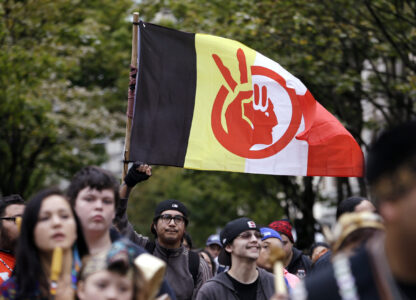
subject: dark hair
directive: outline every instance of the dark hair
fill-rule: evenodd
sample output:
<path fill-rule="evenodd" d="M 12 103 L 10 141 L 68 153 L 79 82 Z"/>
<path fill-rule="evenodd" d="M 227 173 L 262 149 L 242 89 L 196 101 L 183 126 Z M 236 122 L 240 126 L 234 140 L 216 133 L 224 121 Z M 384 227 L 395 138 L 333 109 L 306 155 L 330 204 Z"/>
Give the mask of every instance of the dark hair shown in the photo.
<path fill-rule="evenodd" d="M 384 131 L 379 137 L 371 146 L 369 150 L 366 168 L 366 177 L 369 183 L 371 184 L 378 180 L 383 175 L 392 173 L 404 164 L 408 164 L 410 159 L 414 158 L 416 154 L 416 139 L 413 138 L 416 131 L 416 120 L 412 120 L 395 127 L 389 130 Z M 412 164 L 413 171 L 416 171 L 416 165 Z"/>
<path fill-rule="evenodd" d="M 350 197 L 340 202 L 337 208 L 336 215 L 336 219 L 338 220 L 341 215 L 347 212 L 354 212 L 355 207 L 360 204 L 363 200 L 366 200 L 366 198 L 358 196 L 354 197 Z"/>
<path fill-rule="evenodd" d="M 321 247 L 321 246 L 326 248 L 329 249 L 330 249 L 330 247 L 327 243 L 323 242 L 316 242 L 315 244 L 314 242 L 310 248 L 310 256 L 312 256 L 313 252 L 317 247 Z"/>
<path fill-rule="evenodd" d="M 1 198 L 0 203 L 0 217 L 4 217 L 5 211 L 8 206 L 15 204 L 19 204 L 23 205 L 25 204 L 24 200 L 20 195 L 16 194 L 11 194 L 13 195 L 6 196 Z M 0 229 L 2 226 L 2 222 L 0 222 Z"/>
<path fill-rule="evenodd" d="M 368 152 L 366 167 L 366 178 L 376 196 L 376 204 L 379 205 L 378 201 L 393 201 L 405 194 L 414 187 L 416 170 L 416 140 L 414 137 L 416 130 L 416 120 L 412 120 L 390 129 L 383 132 L 379 137 L 371 146 Z"/>
<path fill-rule="evenodd" d="M 185 232 L 184 233 L 183 240 L 187 240 L 186 241 L 189 247 L 189 249 L 192 249 L 193 248 L 193 244 L 192 239 L 189 233 Z"/>
<path fill-rule="evenodd" d="M 18 241 L 18 245 L 16 255 L 16 264 L 13 275 L 16 279 L 16 283 L 18 288 L 17 295 L 17 299 L 24 299 L 32 297 L 34 292 L 41 286 L 48 286 L 48 281 L 40 260 L 38 248 L 35 243 L 34 232 L 38 219 L 42 203 L 45 198 L 55 195 L 63 196 L 66 199 L 64 195 L 59 189 L 52 188 L 50 189 L 46 189 L 41 191 L 31 198 L 26 207 L 23 216 L 20 235 Z M 79 252 L 80 257 L 88 253 L 87 246 L 82 231 L 80 223 L 72 207 L 71 206 L 72 213 L 76 222 L 77 228 L 77 239 L 75 243 Z"/>
<path fill-rule="evenodd" d="M 109 172 L 103 169 L 96 166 L 87 166 L 77 172 L 73 177 L 69 186 L 67 190 L 67 194 L 70 202 L 73 207 L 75 207 L 76 198 L 81 190 L 87 187 L 101 191 L 105 189 L 111 189 L 114 193 L 115 207 L 117 207 L 119 200 L 119 184 L 115 177 Z"/>

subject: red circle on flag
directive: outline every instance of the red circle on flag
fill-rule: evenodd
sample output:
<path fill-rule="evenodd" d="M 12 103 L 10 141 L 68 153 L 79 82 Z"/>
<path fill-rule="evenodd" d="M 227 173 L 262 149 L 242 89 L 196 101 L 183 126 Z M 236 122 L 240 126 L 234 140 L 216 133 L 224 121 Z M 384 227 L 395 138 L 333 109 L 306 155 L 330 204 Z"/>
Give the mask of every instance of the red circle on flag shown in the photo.
<path fill-rule="evenodd" d="M 301 123 L 302 113 L 298 99 L 294 89 L 286 87 L 286 80 L 273 70 L 260 66 L 251 66 L 251 75 L 258 75 L 268 77 L 284 88 L 288 94 L 291 102 L 292 110 L 292 115 L 290 123 L 288 127 L 280 139 L 276 140 L 272 145 L 260 150 L 250 150 L 243 146 L 241 142 L 232 138 L 224 129 L 221 123 L 221 115 L 224 104 L 229 92 L 223 84 L 218 92 L 214 102 L 211 117 L 211 124 L 214 135 L 221 145 L 229 151 L 241 157 L 252 159 L 259 159 L 269 157 L 277 153 L 286 147 L 295 136 Z M 248 91 L 244 92 L 240 92 L 236 99 L 242 94 L 240 98 L 246 99 L 252 95 L 252 91 Z"/>

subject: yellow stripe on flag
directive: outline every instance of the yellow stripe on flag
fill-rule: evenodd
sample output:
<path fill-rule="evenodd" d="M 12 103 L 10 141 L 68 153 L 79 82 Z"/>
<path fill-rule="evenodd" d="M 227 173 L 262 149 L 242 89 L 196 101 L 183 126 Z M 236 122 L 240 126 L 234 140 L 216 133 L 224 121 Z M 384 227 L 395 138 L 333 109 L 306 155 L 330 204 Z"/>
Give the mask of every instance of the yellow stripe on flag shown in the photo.
<path fill-rule="evenodd" d="M 234 96 L 241 90 L 252 90 L 252 84 L 250 67 L 254 63 L 256 55 L 256 51 L 236 41 L 204 34 L 195 34 L 195 44 L 197 63 L 197 80 L 194 112 L 184 167 L 192 169 L 217 170 L 223 170 L 239 172 L 244 172 L 245 168 L 245 158 L 237 156 L 226 149 L 220 144 L 214 135 L 211 125 L 211 115 L 214 101 L 222 85 L 228 89 L 229 93 L 222 109 L 221 123 L 226 132 L 227 126 L 225 119 L 225 112 L 229 104 L 234 100 Z M 238 84 L 233 92 L 220 71 L 213 58 L 213 54 L 216 54 L 221 60 L 224 66 L 228 68 L 234 81 Z M 246 58 L 247 74 L 248 83 L 240 84 L 240 71 L 236 52 L 240 48 L 243 50 Z M 250 123 L 249 119 L 242 116 L 243 119 Z"/>

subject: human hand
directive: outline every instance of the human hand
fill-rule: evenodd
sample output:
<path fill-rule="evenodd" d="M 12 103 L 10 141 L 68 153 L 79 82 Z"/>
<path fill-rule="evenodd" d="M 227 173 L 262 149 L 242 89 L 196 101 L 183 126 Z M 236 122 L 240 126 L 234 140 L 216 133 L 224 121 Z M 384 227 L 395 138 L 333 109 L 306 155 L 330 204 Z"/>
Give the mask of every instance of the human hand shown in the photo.
<path fill-rule="evenodd" d="M 128 187 L 133 187 L 139 182 L 147 180 L 152 174 L 152 167 L 145 163 L 138 161 L 136 161 L 129 170 L 127 174 L 124 179 L 125 182 Z"/>

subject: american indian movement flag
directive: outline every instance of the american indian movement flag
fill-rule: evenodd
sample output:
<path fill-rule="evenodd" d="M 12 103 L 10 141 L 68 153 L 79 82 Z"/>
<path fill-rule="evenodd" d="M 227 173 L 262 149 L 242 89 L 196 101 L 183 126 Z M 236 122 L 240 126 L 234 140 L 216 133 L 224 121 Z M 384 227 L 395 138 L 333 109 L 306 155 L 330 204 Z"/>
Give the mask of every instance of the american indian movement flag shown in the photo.
<path fill-rule="evenodd" d="M 359 146 L 352 136 L 333 115 L 317 102 L 302 82 L 277 63 L 254 50 L 236 41 L 211 35 L 187 33 L 143 22 L 139 22 L 138 69 L 131 136 L 130 161 L 140 160 L 151 164 L 175 166 L 193 169 L 226 171 L 282 175 L 321 176 L 363 176 L 363 155 Z"/>

